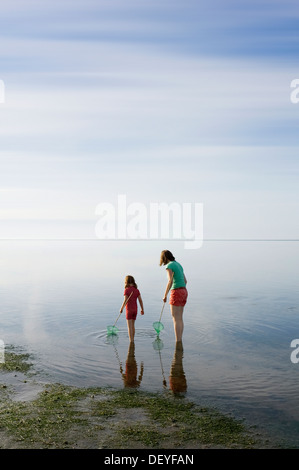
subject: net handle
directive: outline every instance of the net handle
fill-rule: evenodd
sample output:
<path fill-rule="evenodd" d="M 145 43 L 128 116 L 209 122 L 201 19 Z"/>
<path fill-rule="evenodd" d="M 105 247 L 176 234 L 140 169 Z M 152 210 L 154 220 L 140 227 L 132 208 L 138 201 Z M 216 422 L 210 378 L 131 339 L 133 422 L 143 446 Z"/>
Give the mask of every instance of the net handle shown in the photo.
<path fill-rule="evenodd" d="M 133 293 L 133 290 L 130 295 L 127 299 L 123 307 L 123 309 L 124 309 L 129 300 Z M 122 312 L 121 311 L 117 318 L 113 326 L 115 326 Z"/>
<path fill-rule="evenodd" d="M 163 304 L 160 316 L 159 322 L 161 322 L 162 315 L 164 308 L 166 302 L 163 302 Z"/>

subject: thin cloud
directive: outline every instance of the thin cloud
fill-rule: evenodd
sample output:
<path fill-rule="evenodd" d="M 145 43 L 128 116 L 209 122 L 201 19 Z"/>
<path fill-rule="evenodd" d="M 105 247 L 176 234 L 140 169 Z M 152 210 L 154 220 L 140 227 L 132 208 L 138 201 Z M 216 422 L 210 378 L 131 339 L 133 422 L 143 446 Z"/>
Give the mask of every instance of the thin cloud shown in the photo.
<path fill-rule="evenodd" d="M 298 171 L 290 145 L 297 145 L 298 108 L 290 103 L 290 83 L 297 73 L 296 62 L 279 59 L 284 49 L 289 59 L 297 48 L 297 36 L 289 33 L 296 11 L 294 2 L 243 2 L 231 1 L 191 2 L 89 1 L 31 1 L 21 2 L 13 0 L 4 5 L 0 21 L 2 40 L 0 55 L 6 98 L 1 110 L 1 181 L 5 188 L 18 188 L 5 194 L 1 217 L 42 220 L 71 219 L 86 220 L 99 202 L 113 199 L 117 193 L 126 192 L 131 199 L 142 201 L 146 198 L 164 198 L 166 190 L 168 198 L 203 202 L 208 205 L 210 227 L 217 231 L 226 215 L 228 235 L 238 226 L 244 204 L 249 208 L 245 226 L 252 227 L 251 233 L 257 233 L 258 223 L 264 220 L 281 233 L 274 205 L 284 196 L 283 212 L 291 217 L 284 227 L 294 233 L 293 219 L 295 186 L 293 176 Z M 179 189 L 165 185 L 165 175 L 170 168 L 174 179 L 181 182 Z M 263 208 L 259 216 L 253 211 L 258 205 Z"/>

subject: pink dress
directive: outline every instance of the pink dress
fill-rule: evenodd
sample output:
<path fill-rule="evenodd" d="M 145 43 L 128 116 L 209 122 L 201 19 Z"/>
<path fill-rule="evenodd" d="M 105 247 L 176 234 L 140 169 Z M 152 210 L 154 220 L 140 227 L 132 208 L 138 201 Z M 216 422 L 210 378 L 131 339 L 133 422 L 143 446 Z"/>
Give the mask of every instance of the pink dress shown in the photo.
<path fill-rule="evenodd" d="M 129 297 L 132 292 L 132 294 L 129 300 L 126 305 L 126 319 L 129 320 L 131 319 L 136 320 L 137 314 L 137 299 L 140 295 L 140 293 L 138 289 L 133 286 L 130 286 L 125 288 L 124 292 L 124 296 L 125 296 Z"/>

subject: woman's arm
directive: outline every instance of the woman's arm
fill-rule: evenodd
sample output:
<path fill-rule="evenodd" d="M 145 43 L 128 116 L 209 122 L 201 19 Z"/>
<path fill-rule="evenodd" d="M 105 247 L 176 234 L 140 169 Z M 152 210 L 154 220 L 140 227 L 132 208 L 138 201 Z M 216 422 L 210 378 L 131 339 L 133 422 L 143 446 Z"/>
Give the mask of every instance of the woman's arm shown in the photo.
<path fill-rule="evenodd" d="M 167 296 L 172 285 L 173 281 L 174 272 L 170 269 L 167 269 L 168 281 L 165 292 L 163 300 L 165 303 L 167 300 Z"/>

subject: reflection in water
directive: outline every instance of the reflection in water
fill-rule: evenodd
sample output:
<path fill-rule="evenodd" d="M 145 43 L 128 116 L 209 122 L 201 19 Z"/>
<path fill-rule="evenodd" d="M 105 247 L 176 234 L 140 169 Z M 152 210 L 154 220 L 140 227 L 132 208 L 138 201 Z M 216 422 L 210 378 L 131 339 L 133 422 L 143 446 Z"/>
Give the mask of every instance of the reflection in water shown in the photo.
<path fill-rule="evenodd" d="M 140 385 L 142 380 L 144 369 L 143 361 L 141 362 L 140 373 L 137 379 L 138 371 L 138 366 L 135 357 L 135 343 L 130 341 L 126 362 L 126 368 L 124 373 L 121 363 L 120 364 L 120 371 L 124 382 L 124 386 L 130 388 L 138 388 Z"/>
<path fill-rule="evenodd" d="M 157 337 L 155 341 L 152 343 L 155 350 L 157 350 L 159 353 L 160 363 L 162 375 L 163 383 L 163 387 L 166 388 L 167 388 L 167 383 L 165 378 L 163 366 L 162 362 L 161 351 L 163 349 L 164 345 L 162 340 L 158 337 Z"/>
<path fill-rule="evenodd" d="M 183 346 L 182 342 L 177 342 L 175 347 L 174 354 L 171 366 L 169 380 L 169 385 L 170 389 L 174 394 L 181 393 L 185 393 L 187 390 L 187 384 L 186 377 L 184 372 L 183 363 Z M 159 352 L 160 363 L 162 375 L 163 385 L 164 388 L 167 388 L 167 384 L 164 373 L 164 368 L 163 368 L 161 352 L 164 346 L 163 341 L 158 337 L 153 343 L 153 348 Z"/>
<path fill-rule="evenodd" d="M 122 379 L 126 388 L 139 388 L 143 379 L 144 367 L 143 361 L 141 361 L 139 375 L 138 374 L 138 365 L 135 356 L 135 343 L 130 341 L 127 356 L 125 370 L 124 370 L 116 347 L 118 339 L 117 336 L 107 337 L 107 343 L 112 344 L 117 358 Z M 171 365 L 169 377 L 169 389 L 175 394 L 184 394 L 187 390 L 187 382 L 183 366 L 183 346 L 182 342 L 176 342 L 173 358 Z M 162 356 L 161 352 L 164 346 L 163 341 L 159 338 L 158 338 L 152 343 L 155 351 L 158 351 L 159 355 L 162 378 L 163 388 L 167 389 L 167 382 L 165 376 L 162 360 Z"/>
<path fill-rule="evenodd" d="M 179 393 L 185 393 L 187 389 L 187 383 L 186 378 L 183 367 L 183 346 L 182 342 L 177 342 L 176 345 L 170 372 L 169 380 L 170 388 L 174 394 Z"/>

